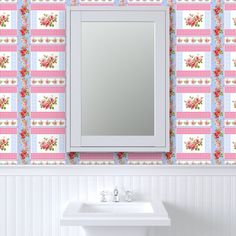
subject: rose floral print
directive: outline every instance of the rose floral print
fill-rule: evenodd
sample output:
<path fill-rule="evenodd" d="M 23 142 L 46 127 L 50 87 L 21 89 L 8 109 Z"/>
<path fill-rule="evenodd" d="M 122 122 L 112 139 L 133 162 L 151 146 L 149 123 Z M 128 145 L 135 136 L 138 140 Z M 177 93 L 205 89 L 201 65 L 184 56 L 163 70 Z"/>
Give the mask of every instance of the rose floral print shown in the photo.
<path fill-rule="evenodd" d="M 188 55 L 190 56 L 186 59 L 185 58 L 185 63 L 187 67 L 194 68 L 195 68 L 199 69 L 201 64 L 203 63 L 203 56 L 195 55 L 197 56 L 192 55 Z"/>
<path fill-rule="evenodd" d="M 0 139 L 0 150 L 2 151 L 6 151 L 6 147 L 10 146 L 9 145 L 9 138 L 6 138 L 4 137 Z"/>
<path fill-rule="evenodd" d="M 198 14 L 189 14 L 189 15 L 186 19 L 185 17 L 185 22 L 187 26 L 194 27 L 200 27 L 200 24 L 203 20 L 203 15 L 201 15 L 197 13 Z"/>
<path fill-rule="evenodd" d="M 236 141 L 234 142 L 232 142 L 234 150 L 236 150 Z"/>
<path fill-rule="evenodd" d="M 186 108 L 188 108 L 192 110 L 194 109 L 199 110 L 200 108 L 203 103 L 203 97 L 194 97 L 190 96 L 185 102 Z"/>
<path fill-rule="evenodd" d="M 4 68 L 2 69 L 6 68 L 6 65 L 9 64 L 9 56 L 8 56 L 2 55 L 4 56 L 0 56 L 0 68 Z"/>
<path fill-rule="evenodd" d="M 6 23 L 9 22 L 9 15 L 0 15 L 0 27 L 6 27 Z"/>
<path fill-rule="evenodd" d="M 187 150 L 194 151 L 200 151 L 200 148 L 203 144 L 203 138 L 199 138 L 199 137 L 196 138 L 190 137 L 188 141 L 186 143 L 185 141 L 185 146 Z"/>
<path fill-rule="evenodd" d="M 234 25 L 235 27 L 236 25 L 236 17 L 234 18 L 232 18 Z"/>
<path fill-rule="evenodd" d="M 233 61 L 234 65 L 235 68 L 236 66 L 236 59 L 231 60 Z"/>
<path fill-rule="evenodd" d="M 232 101 L 233 105 L 234 108 L 236 108 L 236 100 Z"/>
<path fill-rule="evenodd" d="M 40 66 L 46 68 L 54 68 L 54 67 L 57 62 L 57 58 L 59 57 L 55 56 L 51 55 L 52 56 L 44 55 L 42 59 L 38 60 L 40 61 Z"/>
<path fill-rule="evenodd" d="M 39 141 L 40 147 L 40 149 L 47 151 L 54 151 L 56 146 L 57 146 L 57 138 L 50 137 L 52 138 L 43 138 L 43 139 L 40 143 Z"/>
<path fill-rule="evenodd" d="M 6 97 L 4 96 L 0 98 L 0 109 L 5 110 L 7 105 L 9 104 L 9 97 Z"/>
<path fill-rule="evenodd" d="M 124 152 L 118 152 L 113 154 L 114 156 L 115 165 L 116 164 L 127 164 L 128 158 L 128 153 Z"/>
<path fill-rule="evenodd" d="M 39 101 L 40 105 L 40 107 L 46 109 L 53 110 L 55 105 L 57 105 L 57 100 L 58 98 L 53 96 L 49 97 L 45 96 L 44 97 L 43 99 Z"/>
<path fill-rule="evenodd" d="M 54 14 L 48 15 L 50 14 L 44 14 L 43 17 L 39 18 L 40 22 L 41 27 L 42 26 L 49 27 L 54 27 L 54 23 L 57 22 L 57 15 L 52 15 Z"/>

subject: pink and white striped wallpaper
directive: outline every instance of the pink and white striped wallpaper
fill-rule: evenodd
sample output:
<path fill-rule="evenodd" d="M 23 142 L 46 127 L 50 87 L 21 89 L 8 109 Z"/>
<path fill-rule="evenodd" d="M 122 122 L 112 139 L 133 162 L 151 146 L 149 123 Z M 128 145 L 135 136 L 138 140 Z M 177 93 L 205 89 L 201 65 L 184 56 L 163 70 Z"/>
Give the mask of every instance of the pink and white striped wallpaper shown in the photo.
<path fill-rule="evenodd" d="M 236 163 L 236 2 L 232 0 L 111 0 L 72 0 L 71 2 L 63 0 L 0 0 L 0 164 L 7 164 L 160 164 L 229 164 Z M 65 10 L 67 5 L 124 6 L 153 6 L 164 5 L 170 7 L 170 36 L 171 40 L 170 59 L 170 79 L 171 85 L 170 94 L 171 106 L 170 115 L 171 127 L 170 131 L 171 151 L 167 153 L 122 153 L 94 153 L 65 153 L 65 86 L 66 82 L 65 73 Z"/>

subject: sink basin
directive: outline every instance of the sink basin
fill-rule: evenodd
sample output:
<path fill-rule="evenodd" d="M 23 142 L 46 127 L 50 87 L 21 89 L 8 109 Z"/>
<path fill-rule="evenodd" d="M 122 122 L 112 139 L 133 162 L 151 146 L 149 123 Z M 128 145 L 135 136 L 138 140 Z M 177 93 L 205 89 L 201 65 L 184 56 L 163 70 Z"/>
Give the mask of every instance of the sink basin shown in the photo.
<path fill-rule="evenodd" d="M 83 203 L 78 210 L 81 213 L 94 213 L 113 214 L 125 214 L 144 213 L 154 213 L 151 203 L 147 202 L 140 202 L 138 203 Z"/>
<path fill-rule="evenodd" d="M 144 226 L 142 227 L 150 226 L 170 226 L 170 220 L 162 202 L 159 202 L 154 204 L 150 202 L 117 202 L 119 203 L 111 202 L 100 203 L 92 202 L 86 202 L 72 201 L 67 204 L 63 213 L 61 217 L 61 225 L 74 226 L 107 226 Z"/>

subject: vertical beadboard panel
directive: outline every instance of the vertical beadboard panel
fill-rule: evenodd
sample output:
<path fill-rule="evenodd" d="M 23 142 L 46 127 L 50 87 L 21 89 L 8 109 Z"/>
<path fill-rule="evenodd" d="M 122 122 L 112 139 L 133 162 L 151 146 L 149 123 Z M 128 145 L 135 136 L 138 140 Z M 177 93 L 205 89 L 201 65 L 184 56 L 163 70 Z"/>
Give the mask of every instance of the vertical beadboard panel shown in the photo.
<path fill-rule="evenodd" d="M 49 198 L 50 188 L 50 177 L 46 176 L 43 176 L 41 180 L 42 182 L 43 187 L 42 198 L 42 205 L 43 207 L 42 212 L 43 210 L 42 215 L 43 219 L 42 220 L 42 236 L 45 236 L 50 235 L 50 224 L 47 222 L 50 222 L 49 208 L 51 207 L 50 204 Z M 60 192 L 59 195 L 60 197 Z"/>
<path fill-rule="evenodd" d="M 7 193 L 6 195 L 7 187 L 7 180 L 6 182 L 7 177 L 3 176 L 1 176 L 0 179 L 0 235 L 6 235 L 7 227 L 7 221 L 6 217 L 7 213 L 7 208 L 6 204 L 7 200 Z"/>
<path fill-rule="evenodd" d="M 17 176 L 15 180 L 16 182 L 16 211 L 15 209 L 16 215 L 16 235 L 19 236 L 25 235 L 25 229 L 24 225 L 25 213 L 24 208 L 25 210 L 25 177 L 23 176 Z"/>
<path fill-rule="evenodd" d="M 60 178 L 60 190 L 61 202 L 60 206 L 61 204 L 61 209 L 63 209 L 64 208 L 66 203 L 69 199 L 69 195 L 68 180 L 69 178 L 65 176 L 61 177 Z M 62 236 L 66 236 L 66 235 L 70 236 L 69 233 L 69 227 L 64 227 L 66 226 L 62 227 L 61 228 L 61 234 Z M 81 181 L 82 178 L 80 178 L 79 181 L 80 191 L 83 191 Z M 81 200 L 80 196 L 79 199 L 80 200 Z M 49 236 L 51 236 L 50 233 Z"/>
<path fill-rule="evenodd" d="M 0 236 L 84 236 L 83 231 L 78 227 L 60 227 L 60 216 L 62 208 L 68 200 L 79 199 L 83 201 L 99 199 L 99 194 L 101 190 L 112 191 L 116 185 L 119 189 L 121 198 L 123 199 L 125 190 L 131 190 L 135 193 L 134 197 L 138 200 L 162 200 L 166 207 L 172 220 L 172 227 L 153 228 L 150 233 L 150 236 L 162 235 L 163 236 L 228 236 L 234 236 L 236 231 L 236 176 L 136 176 L 94 176 L 81 176 L 0 176 Z"/>
<path fill-rule="evenodd" d="M 16 206 L 16 184 L 15 177 L 13 176 L 8 176 L 7 179 L 6 195 L 7 201 L 6 199 L 6 204 L 7 212 L 6 210 L 7 231 L 6 235 L 9 236 L 15 236 L 16 234 L 16 216 L 15 212 Z"/>
<path fill-rule="evenodd" d="M 231 233 L 230 236 L 234 236 L 236 231 L 236 226 L 235 222 L 236 216 L 236 179 L 235 177 L 231 177 L 231 187 L 230 185 L 231 193 L 231 200 L 230 204 L 231 210 L 230 214 L 227 216 L 231 218 L 227 220 L 231 221 L 230 222 L 230 230 L 231 228 L 230 233 Z"/>

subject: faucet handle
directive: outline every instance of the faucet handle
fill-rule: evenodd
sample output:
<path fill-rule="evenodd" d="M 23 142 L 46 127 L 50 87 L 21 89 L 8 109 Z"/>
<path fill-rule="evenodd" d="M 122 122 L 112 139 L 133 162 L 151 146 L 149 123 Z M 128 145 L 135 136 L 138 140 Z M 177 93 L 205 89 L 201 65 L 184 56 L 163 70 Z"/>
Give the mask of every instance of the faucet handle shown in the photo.
<path fill-rule="evenodd" d="M 101 197 L 101 202 L 107 202 L 107 197 L 106 199 L 107 192 L 105 191 L 103 191 L 100 193 Z"/>
<path fill-rule="evenodd" d="M 128 190 L 126 191 L 125 192 L 125 201 L 130 202 L 133 200 L 133 192 Z"/>

